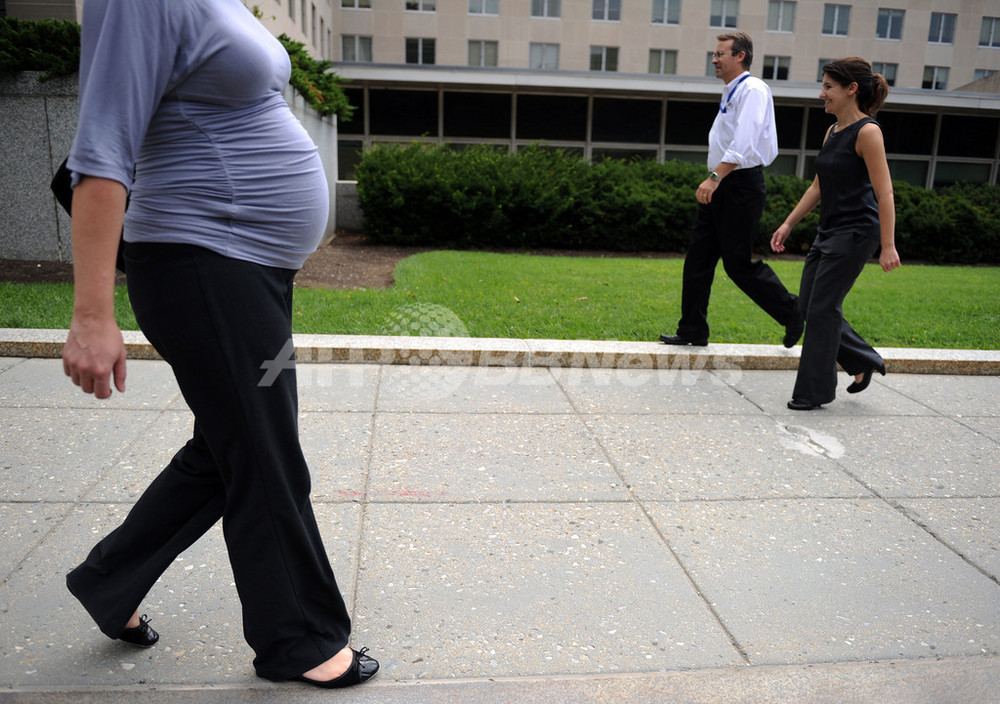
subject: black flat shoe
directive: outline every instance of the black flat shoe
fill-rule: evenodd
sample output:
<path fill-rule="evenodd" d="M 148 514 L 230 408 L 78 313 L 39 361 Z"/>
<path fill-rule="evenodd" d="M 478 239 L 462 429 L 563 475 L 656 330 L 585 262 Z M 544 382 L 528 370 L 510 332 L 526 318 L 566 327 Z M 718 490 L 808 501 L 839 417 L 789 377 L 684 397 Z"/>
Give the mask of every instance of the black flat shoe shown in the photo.
<path fill-rule="evenodd" d="M 659 337 L 660 341 L 666 344 L 684 346 L 708 346 L 708 339 L 696 340 L 683 337 L 679 335 L 668 335 L 664 334 Z"/>
<path fill-rule="evenodd" d="M 870 369 L 865 372 L 861 381 L 853 381 L 847 388 L 847 392 L 852 394 L 861 392 L 869 386 L 874 371 L 878 371 L 883 377 L 885 374 L 884 366 L 880 368 L 874 368 Z"/>
<path fill-rule="evenodd" d="M 352 649 L 353 659 L 348 669 L 340 676 L 331 680 L 325 681 L 314 680 L 300 675 L 292 678 L 296 681 L 300 681 L 321 688 L 344 688 L 363 683 L 372 678 L 380 669 L 380 663 L 372 657 L 366 655 L 368 648 L 362 648 L 360 652 Z"/>
<path fill-rule="evenodd" d="M 787 407 L 792 410 L 801 411 L 809 411 L 820 407 L 820 404 L 814 404 L 793 399 L 787 403 Z"/>
<path fill-rule="evenodd" d="M 794 346 L 802 336 L 804 329 L 804 323 L 801 318 L 797 318 L 794 322 L 786 326 L 783 341 L 783 346 L 786 348 L 790 348 Z"/>
<path fill-rule="evenodd" d="M 122 631 L 118 637 L 119 640 L 141 647 L 149 647 L 155 644 L 159 639 L 159 634 L 149 626 L 149 619 L 144 613 L 140 618 L 140 625 L 133 628 L 127 628 Z"/>

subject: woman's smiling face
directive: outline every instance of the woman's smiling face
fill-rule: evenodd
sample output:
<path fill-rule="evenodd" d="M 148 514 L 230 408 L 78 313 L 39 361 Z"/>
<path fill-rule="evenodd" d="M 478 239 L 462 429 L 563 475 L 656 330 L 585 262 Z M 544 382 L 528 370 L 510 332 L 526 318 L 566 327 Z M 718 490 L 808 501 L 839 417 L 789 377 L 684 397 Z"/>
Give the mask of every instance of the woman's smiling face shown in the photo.
<path fill-rule="evenodd" d="M 832 79 L 829 75 L 824 73 L 821 92 L 819 96 L 824 102 L 826 112 L 835 114 L 856 100 L 857 84 L 852 82 L 849 86 L 844 86 Z"/>

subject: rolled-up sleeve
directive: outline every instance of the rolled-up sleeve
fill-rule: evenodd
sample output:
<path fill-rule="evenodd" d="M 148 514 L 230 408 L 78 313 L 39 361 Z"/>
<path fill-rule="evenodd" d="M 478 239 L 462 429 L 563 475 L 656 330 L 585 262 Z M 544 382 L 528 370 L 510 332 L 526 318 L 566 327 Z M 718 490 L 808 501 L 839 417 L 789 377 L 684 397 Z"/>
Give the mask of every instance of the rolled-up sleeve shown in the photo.
<path fill-rule="evenodd" d="M 75 186 L 83 176 L 95 176 L 118 181 L 131 190 L 136 160 L 152 116 L 171 81 L 178 54 L 177 9 L 171 10 L 171 4 L 146 0 L 87 0 L 83 10 L 81 48 L 79 119 L 68 162 Z"/>
<path fill-rule="evenodd" d="M 761 82 L 754 84 L 748 81 L 747 89 L 740 98 L 741 104 L 736 112 L 737 117 L 732 139 L 728 145 L 721 161 L 746 167 L 756 165 L 769 165 L 777 155 L 777 138 L 772 100 L 766 85 Z"/>

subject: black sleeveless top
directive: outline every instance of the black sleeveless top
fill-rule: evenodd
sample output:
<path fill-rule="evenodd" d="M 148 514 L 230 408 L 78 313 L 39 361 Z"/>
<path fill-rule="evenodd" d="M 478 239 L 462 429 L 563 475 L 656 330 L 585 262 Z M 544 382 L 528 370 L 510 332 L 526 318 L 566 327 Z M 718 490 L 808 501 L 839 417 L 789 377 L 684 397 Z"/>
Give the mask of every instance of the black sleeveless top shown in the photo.
<path fill-rule="evenodd" d="M 857 233 L 878 236 L 878 207 L 865 162 L 856 152 L 856 140 L 861 127 L 869 123 L 879 124 L 870 117 L 865 117 L 841 130 L 832 130 L 817 157 L 815 163 L 821 193 L 819 234 L 828 236 L 832 235 Z"/>

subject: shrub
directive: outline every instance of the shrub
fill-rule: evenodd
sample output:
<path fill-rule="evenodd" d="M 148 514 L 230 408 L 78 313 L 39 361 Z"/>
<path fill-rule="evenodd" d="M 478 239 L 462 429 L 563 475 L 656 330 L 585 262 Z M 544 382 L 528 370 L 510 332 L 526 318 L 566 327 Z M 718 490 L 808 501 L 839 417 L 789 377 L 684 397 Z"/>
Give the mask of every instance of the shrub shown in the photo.
<path fill-rule="evenodd" d="M 15 18 L 0 18 L 0 74 L 28 71 L 40 71 L 45 73 L 39 79 L 43 81 L 56 77 L 73 74 L 78 70 L 80 57 L 80 24 L 70 21 L 50 20 L 28 21 Z"/>
<path fill-rule="evenodd" d="M 501 146 L 474 146 L 462 150 L 416 142 L 408 146 L 380 145 L 366 151 L 357 169 L 358 191 L 369 237 L 380 243 L 468 248 L 561 248 L 630 251 L 685 251 L 697 209 L 693 193 L 704 176 L 704 168 L 690 163 L 609 160 L 590 165 L 575 155 L 537 145 L 511 153 Z M 899 181 L 895 186 L 897 246 L 904 260 L 943 263 L 1000 263 L 1000 187 L 978 184 L 959 184 L 934 193 Z M 792 210 L 811 182 L 791 176 L 766 174 L 768 196 L 755 243 L 758 252 L 769 253 L 770 236 Z M 791 252 L 805 253 L 815 236 L 820 213 L 817 207 L 798 224 L 785 244 Z"/>

